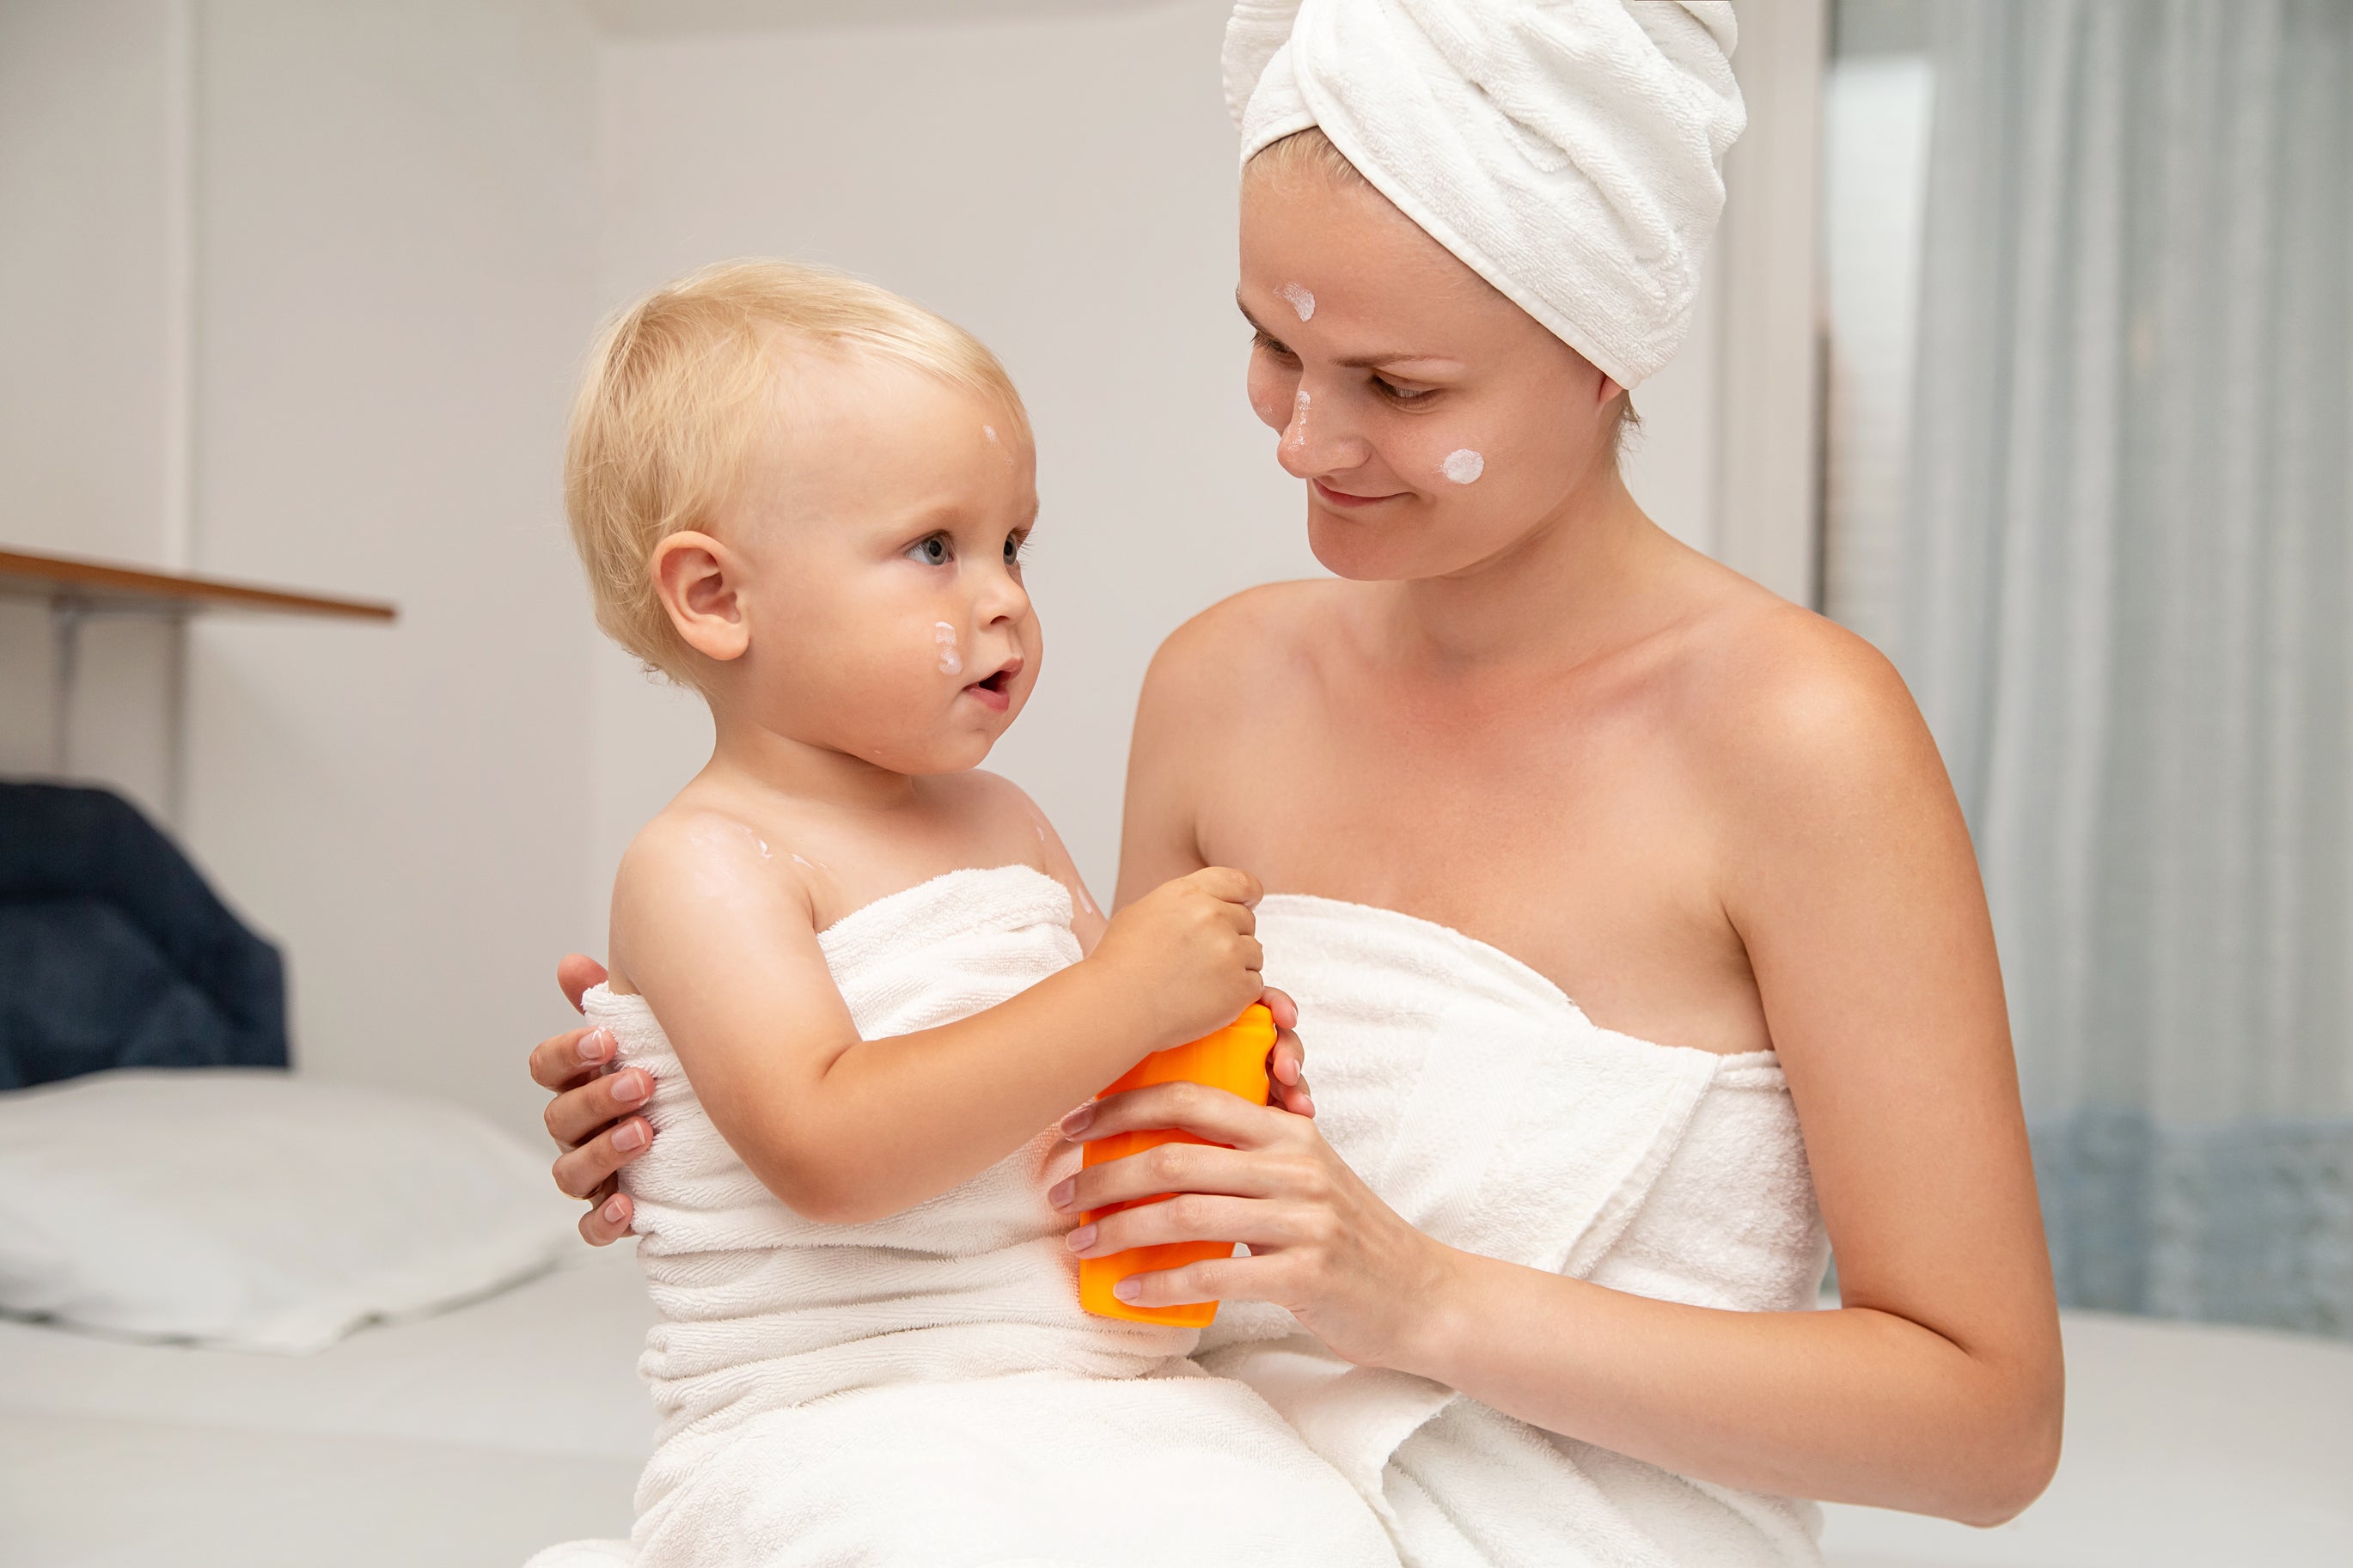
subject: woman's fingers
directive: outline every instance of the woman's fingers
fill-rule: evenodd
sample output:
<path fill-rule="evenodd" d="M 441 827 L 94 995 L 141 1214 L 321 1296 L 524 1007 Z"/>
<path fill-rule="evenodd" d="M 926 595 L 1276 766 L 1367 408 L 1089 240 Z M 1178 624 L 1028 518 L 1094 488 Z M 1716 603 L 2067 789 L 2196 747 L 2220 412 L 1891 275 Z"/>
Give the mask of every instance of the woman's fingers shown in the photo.
<path fill-rule="evenodd" d="M 559 987 L 575 1011 L 583 1010 L 583 995 L 586 990 L 609 978 L 606 967 L 586 955 L 572 952 L 560 960 L 556 971 Z"/>
<path fill-rule="evenodd" d="M 614 1055 L 615 1043 L 609 1031 L 584 1026 L 548 1037 L 533 1047 L 529 1059 L 529 1069 L 533 1081 L 554 1093 L 575 1089 L 603 1070 Z"/>
<path fill-rule="evenodd" d="M 567 1149 L 585 1142 L 609 1124 L 641 1109 L 651 1095 L 651 1079 L 643 1068 L 632 1067 L 590 1078 L 557 1094 L 543 1110 L 544 1127 L 558 1144 Z"/>
<path fill-rule="evenodd" d="M 1267 1006 L 1278 1029 L 1287 1031 L 1295 1029 L 1298 1022 L 1298 1010 L 1295 1003 L 1288 994 L 1276 987 L 1267 986 L 1262 989 L 1261 1003 Z"/>
<path fill-rule="evenodd" d="M 608 1178 L 588 1195 L 592 1207 L 580 1218 L 578 1228 L 583 1239 L 592 1246 L 606 1246 L 631 1233 L 634 1205 L 628 1195 L 618 1193 L 617 1179 Z"/>
<path fill-rule="evenodd" d="M 1207 1260 L 1175 1269 L 1137 1273 L 1117 1282 L 1113 1292 L 1123 1301 L 1136 1307 L 1164 1307 L 1210 1300 L 1270 1299 L 1261 1277 L 1271 1266 L 1271 1260 L 1254 1258 Z"/>
<path fill-rule="evenodd" d="M 1282 1169 L 1279 1163 L 1234 1150 L 1191 1142 L 1173 1142 L 1082 1170 L 1055 1184 L 1047 1194 L 1050 1203 L 1061 1211 L 1079 1212 L 1173 1192 L 1216 1194 L 1246 1197 L 1269 1197 L 1282 1190 Z"/>
<path fill-rule="evenodd" d="M 1176 1128 L 1209 1142 L 1250 1150 L 1283 1143 L 1290 1119 L 1220 1089 L 1182 1080 L 1132 1089 L 1079 1108 L 1063 1118 L 1060 1126 L 1066 1138 L 1093 1142 L 1119 1131 Z"/>
<path fill-rule="evenodd" d="M 596 1192 L 608 1178 L 649 1147 L 652 1132 L 649 1125 L 643 1118 L 630 1117 L 557 1157 L 552 1168 L 556 1186 L 569 1196 L 585 1199 Z"/>
<path fill-rule="evenodd" d="M 1287 1111 L 1312 1118 L 1314 1113 L 1314 1103 L 1304 1076 L 1303 1047 L 1296 1034 L 1289 1027 L 1281 1028 L 1269 1058 L 1270 1103 Z"/>
<path fill-rule="evenodd" d="M 1306 1239 L 1303 1215 L 1297 1206 L 1239 1197 L 1189 1193 L 1125 1209 L 1074 1228 L 1066 1237 L 1072 1251 L 1083 1258 L 1104 1257 L 1135 1247 L 1187 1241 L 1244 1242 L 1256 1250 L 1297 1245 Z"/>

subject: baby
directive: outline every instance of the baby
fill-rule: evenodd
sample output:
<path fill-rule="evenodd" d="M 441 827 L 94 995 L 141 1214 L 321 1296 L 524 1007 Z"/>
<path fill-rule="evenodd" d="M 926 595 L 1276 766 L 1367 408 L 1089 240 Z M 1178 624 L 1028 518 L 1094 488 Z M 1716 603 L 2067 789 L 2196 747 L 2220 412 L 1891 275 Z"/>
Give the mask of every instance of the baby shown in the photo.
<path fill-rule="evenodd" d="M 817 268 L 750 261 L 700 271 L 629 309 L 599 341 L 573 418 L 566 504 L 604 629 L 645 663 L 703 695 L 716 725 L 712 761 L 629 846 L 612 894 L 609 984 L 590 993 L 586 1010 L 654 1079 L 652 1150 L 628 1169 L 641 1263 L 660 1315 L 640 1363 L 662 1421 L 639 1490 L 633 1547 L 639 1564 L 1395 1563 L 1394 1554 L 1358 1497 L 1249 1390 L 1188 1363 L 1194 1331 L 1092 1317 L 1080 1310 L 1065 1217 L 1044 1194 L 1077 1161 L 1053 1123 L 1141 1057 L 1226 1024 L 1261 993 L 1250 878 L 1215 868 L 1163 886 L 1105 922 L 1052 829 L 1018 787 L 976 769 L 1036 683 L 1043 644 L 1021 569 L 1037 510 L 1028 417 L 997 359 L 967 333 L 881 289 Z M 606 1560 L 554 1548 L 541 1562 Z"/>

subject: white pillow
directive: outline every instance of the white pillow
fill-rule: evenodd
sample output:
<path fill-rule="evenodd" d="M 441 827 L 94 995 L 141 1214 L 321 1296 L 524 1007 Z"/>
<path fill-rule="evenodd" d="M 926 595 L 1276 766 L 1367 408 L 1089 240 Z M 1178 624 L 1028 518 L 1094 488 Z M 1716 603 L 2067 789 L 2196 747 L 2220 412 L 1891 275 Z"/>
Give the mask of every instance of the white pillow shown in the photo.
<path fill-rule="evenodd" d="M 0 1310 L 115 1333 L 291 1353 L 317 1351 L 371 1320 L 413 1314 L 488 1293 L 547 1268 L 576 1237 L 541 1156 L 479 1117 L 448 1104 L 256 1068 L 123 1069 L 0 1095 Z"/>

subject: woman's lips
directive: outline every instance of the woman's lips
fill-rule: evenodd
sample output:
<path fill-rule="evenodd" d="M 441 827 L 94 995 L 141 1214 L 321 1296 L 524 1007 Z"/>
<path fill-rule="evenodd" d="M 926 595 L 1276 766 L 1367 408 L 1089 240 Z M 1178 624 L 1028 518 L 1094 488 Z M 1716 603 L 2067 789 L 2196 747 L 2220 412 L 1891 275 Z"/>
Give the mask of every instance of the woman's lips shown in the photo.
<path fill-rule="evenodd" d="M 1397 494 L 1379 496 L 1359 496 L 1335 489 L 1319 479 L 1312 479 L 1311 483 L 1319 499 L 1330 505 L 1343 509 L 1362 508 L 1397 498 Z"/>

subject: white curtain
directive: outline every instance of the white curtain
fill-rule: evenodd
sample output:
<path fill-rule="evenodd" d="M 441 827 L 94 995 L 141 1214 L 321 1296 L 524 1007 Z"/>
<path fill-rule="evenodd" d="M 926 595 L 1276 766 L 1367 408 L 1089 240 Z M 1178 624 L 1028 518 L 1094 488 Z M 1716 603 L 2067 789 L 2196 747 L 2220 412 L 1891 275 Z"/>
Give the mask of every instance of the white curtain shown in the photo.
<path fill-rule="evenodd" d="M 2073 1304 L 2353 1333 L 2353 863 L 2348 447 L 2353 421 L 2353 0 L 1941 0 L 1933 7 L 1935 80 L 1898 656 L 1936 731 L 1971 823 L 1993 903 L 2062 1294 Z"/>

